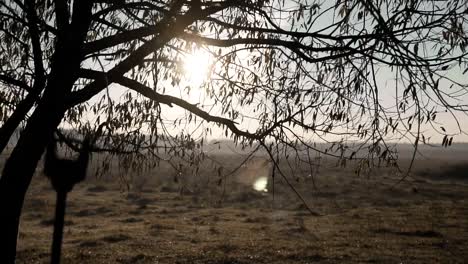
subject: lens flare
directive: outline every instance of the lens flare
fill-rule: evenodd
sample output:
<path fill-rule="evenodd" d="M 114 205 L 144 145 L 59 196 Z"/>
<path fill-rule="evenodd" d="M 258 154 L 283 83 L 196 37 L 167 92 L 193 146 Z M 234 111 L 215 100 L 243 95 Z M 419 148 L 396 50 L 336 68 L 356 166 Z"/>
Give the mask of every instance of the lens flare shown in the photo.
<path fill-rule="evenodd" d="M 266 177 L 260 177 L 254 182 L 253 187 L 256 191 L 260 191 L 267 192 L 268 190 L 266 189 L 268 182 L 268 178 Z"/>

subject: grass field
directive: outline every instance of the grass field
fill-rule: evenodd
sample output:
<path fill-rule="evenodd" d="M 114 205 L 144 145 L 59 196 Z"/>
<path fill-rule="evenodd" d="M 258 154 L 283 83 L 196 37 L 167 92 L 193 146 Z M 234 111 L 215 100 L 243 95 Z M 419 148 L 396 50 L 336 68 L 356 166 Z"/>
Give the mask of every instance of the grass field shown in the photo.
<path fill-rule="evenodd" d="M 468 255 L 468 168 L 458 152 L 452 156 L 418 159 L 412 176 L 392 189 L 400 177 L 387 169 L 376 170 L 367 175 L 356 176 L 351 168 L 345 169 L 324 162 L 313 178 L 300 176 L 295 178 L 287 174 L 291 182 L 306 201 L 312 212 L 310 212 L 280 177 L 275 177 L 274 198 L 271 177 L 266 187 L 267 191 L 256 191 L 252 187 L 258 178 L 270 176 L 271 165 L 258 156 L 219 185 L 214 172 L 192 177 L 187 173 L 175 182 L 171 171 L 163 166 L 146 175 L 136 176 L 130 180 L 130 190 L 120 183 L 119 177 L 91 178 L 76 187 L 69 196 L 62 257 L 63 263 L 292 263 L 466 263 Z M 39 172 L 33 181 L 24 206 L 19 240 L 18 263 L 45 263 L 49 261 L 55 196 L 47 180 Z M 223 154 L 221 161 L 227 163 L 241 159 Z"/>

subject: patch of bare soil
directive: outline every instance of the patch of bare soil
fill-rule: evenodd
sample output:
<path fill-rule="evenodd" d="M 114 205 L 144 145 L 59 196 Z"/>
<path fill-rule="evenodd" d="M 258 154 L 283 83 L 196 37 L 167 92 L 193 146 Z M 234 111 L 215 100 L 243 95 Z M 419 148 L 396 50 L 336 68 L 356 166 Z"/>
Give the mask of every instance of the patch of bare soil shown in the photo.
<path fill-rule="evenodd" d="M 198 179 L 195 183 L 183 187 L 191 192 L 182 192 L 182 188 L 160 180 L 145 185 L 145 191 L 121 189 L 116 183 L 92 180 L 79 185 L 69 196 L 70 205 L 67 212 L 62 259 L 64 263 L 169 263 L 190 264 L 303 263 L 466 263 L 468 256 L 468 187 L 462 183 L 443 180 L 433 181 L 423 177 L 410 177 L 392 189 L 399 178 L 384 170 L 365 177 L 354 175 L 351 170 L 328 169 L 324 167 L 314 179 L 291 177 L 291 181 L 307 202 L 310 212 L 280 178 L 276 178 L 274 196 L 272 182 L 267 183 L 268 192 L 255 190 L 245 182 L 231 181 L 226 184 L 210 184 L 208 180 Z M 43 177 L 39 175 L 34 180 L 23 209 L 18 254 L 18 263 L 48 263 L 52 232 L 51 220 L 54 208 L 54 194 Z M 254 181 L 255 175 L 248 175 L 248 182 Z"/>

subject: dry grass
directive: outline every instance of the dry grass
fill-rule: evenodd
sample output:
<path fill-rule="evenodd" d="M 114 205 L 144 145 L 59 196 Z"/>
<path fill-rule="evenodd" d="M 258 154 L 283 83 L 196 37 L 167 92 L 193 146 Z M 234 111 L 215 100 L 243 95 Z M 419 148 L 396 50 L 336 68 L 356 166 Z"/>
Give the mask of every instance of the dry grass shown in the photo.
<path fill-rule="evenodd" d="M 276 178 L 274 203 L 272 193 L 255 192 L 250 186 L 237 179 L 243 175 L 234 175 L 230 181 L 219 186 L 215 184 L 216 180 L 203 177 L 184 183 L 190 191 L 182 194 L 178 184 L 172 182 L 168 170 L 161 170 L 145 180 L 144 186 L 127 191 L 114 182 L 93 179 L 80 185 L 70 194 L 64 238 L 63 263 L 279 263 L 464 263 L 468 257 L 468 187 L 462 175 L 456 177 L 427 175 L 427 171 L 448 173 L 439 168 L 452 165 L 420 161 L 416 170 L 421 173 L 399 185 L 394 189 L 389 189 L 398 179 L 386 170 L 378 171 L 366 177 L 357 177 L 349 170 L 324 167 L 316 178 L 317 189 L 313 188 L 311 180 L 300 178 L 298 182 L 291 178 L 294 184 L 307 201 L 316 216 L 308 212 L 280 178 Z M 35 177 L 24 207 L 21 228 L 17 263 L 43 263 L 48 261 L 52 234 L 50 221 L 53 217 L 54 193 L 43 177 Z"/>

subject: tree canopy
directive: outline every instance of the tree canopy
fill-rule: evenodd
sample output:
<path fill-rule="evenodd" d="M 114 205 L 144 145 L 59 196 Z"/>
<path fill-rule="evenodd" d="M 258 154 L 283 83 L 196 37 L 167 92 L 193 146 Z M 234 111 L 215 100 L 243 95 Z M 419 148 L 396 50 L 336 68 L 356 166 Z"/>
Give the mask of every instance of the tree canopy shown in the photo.
<path fill-rule="evenodd" d="M 0 205 L 8 198 L 19 202 L 6 208 L 6 217 L 0 228 L 16 225 L 9 239 L 16 239 L 17 225 L 23 199 L 33 173 L 48 141 L 58 126 L 70 128 L 84 134 L 101 128 L 103 136 L 97 150 L 131 154 L 135 157 L 158 157 L 155 150 L 174 143 L 169 149 L 175 154 L 184 149 L 198 148 L 209 135 L 219 136 L 219 132 L 243 145 L 259 144 L 276 155 L 287 149 L 305 153 L 326 151 L 313 145 L 318 141 L 333 141 L 334 152 L 326 152 L 344 160 L 356 158 L 356 153 L 364 149 L 368 156 L 391 162 L 396 158 L 393 148 L 385 142 L 392 140 L 403 140 L 416 145 L 435 133 L 442 134 L 443 145 L 451 144 L 453 136 L 463 133 L 463 124 L 449 128 L 440 123 L 451 117 L 456 122 L 468 109 L 466 97 L 468 1 L 362 0 L 315 1 L 307 0 L 171 0 L 79 0 L 1 0 L 0 5 L 0 148 L 2 152 L 15 131 L 21 127 L 23 131 L 6 164 L 0 183 Z M 208 70 L 199 83 L 190 79 L 189 74 L 205 74 L 196 67 L 207 63 Z M 196 56 L 190 68 L 186 63 L 190 56 Z"/>
<path fill-rule="evenodd" d="M 95 127 L 107 120 L 110 133 L 126 134 L 135 142 L 142 134 L 151 135 L 156 139 L 162 134 L 164 123 L 161 105 L 174 105 L 188 111 L 187 119 L 174 122 L 211 122 L 222 126 L 227 136 L 243 141 L 274 139 L 278 143 L 293 144 L 298 140 L 306 143 L 326 135 L 336 135 L 335 139 L 360 139 L 364 142 L 374 142 L 393 137 L 424 137 L 418 135 L 420 124 L 434 121 L 438 111 L 466 110 L 466 104 L 455 101 L 466 87 L 461 75 L 466 67 L 466 3 L 459 1 L 447 3 L 433 1 L 338 1 L 331 3 L 304 1 L 117 1 L 93 1 L 89 15 L 90 25 L 85 29 L 77 29 L 83 24 L 73 20 L 82 4 L 65 1 L 59 11 L 52 1 L 2 1 L 2 15 L 2 117 L 3 123 L 32 96 L 31 103 L 26 108 L 29 112 L 40 99 L 50 73 L 60 34 L 84 34 L 80 66 L 74 73 L 73 90 L 65 97 L 67 112 L 62 123 L 79 129 L 85 123 Z M 184 81 L 183 63 L 187 55 L 204 49 L 212 60 L 209 76 L 201 87 L 192 87 Z M 128 89 L 120 97 L 112 96 L 117 89 L 117 83 Z M 203 93 L 204 101 L 196 101 L 188 94 Z M 85 103 L 95 96 L 93 103 Z"/>

